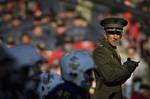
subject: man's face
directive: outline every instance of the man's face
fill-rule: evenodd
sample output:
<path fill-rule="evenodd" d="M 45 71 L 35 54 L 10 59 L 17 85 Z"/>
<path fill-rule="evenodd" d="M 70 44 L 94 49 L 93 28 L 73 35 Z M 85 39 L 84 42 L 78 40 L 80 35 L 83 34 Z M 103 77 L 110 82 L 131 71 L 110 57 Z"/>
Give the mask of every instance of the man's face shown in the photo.
<path fill-rule="evenodd" d="M 114 47 L 118 46 L 122 36 L 121 34 L 113 33 L 107 33 L 106 35 L 106 39 L 109 43 L 110 45 Z"/>

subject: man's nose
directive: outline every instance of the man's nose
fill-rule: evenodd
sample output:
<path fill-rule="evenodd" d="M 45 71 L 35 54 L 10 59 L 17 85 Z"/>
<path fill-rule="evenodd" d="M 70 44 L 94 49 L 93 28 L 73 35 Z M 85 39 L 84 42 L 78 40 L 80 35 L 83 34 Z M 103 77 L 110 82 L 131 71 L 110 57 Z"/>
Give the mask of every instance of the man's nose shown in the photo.
<path fill-rule="evenodd" d="M 119 36 L 116 34 L 114 34 L 114 38 L 117 38 Z"/>
<path fill-rule="evenodd" d="M 113 35 L 117 38 L 121 36 L 120 35 L 116 34 Z"/>

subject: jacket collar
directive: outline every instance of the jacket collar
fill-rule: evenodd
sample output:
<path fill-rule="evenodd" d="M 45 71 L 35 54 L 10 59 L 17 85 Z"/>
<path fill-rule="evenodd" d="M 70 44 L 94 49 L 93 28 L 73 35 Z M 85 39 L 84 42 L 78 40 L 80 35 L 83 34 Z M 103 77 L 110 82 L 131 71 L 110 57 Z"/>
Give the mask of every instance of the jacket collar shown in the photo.
<path fill-rule="evenodd" d="M 106 40 L 104 37 L 101 41 L 100 39 L 101 44 L 109 50 L 111 51 L 113 56 L 116 57 L 119 62 L 121 61 L 121 59 L 119 55 L 117 54 L 116 49 L 118 48 L 113 48 Z"/>
<path fill-rule="evenodd" d="M 106 40 L 104 37 L 101 41 L 100 39 L 101 44 L 105 46 L 107 48 L 112 51 L 115 51 L 116 48 L 111 46 Z"/>

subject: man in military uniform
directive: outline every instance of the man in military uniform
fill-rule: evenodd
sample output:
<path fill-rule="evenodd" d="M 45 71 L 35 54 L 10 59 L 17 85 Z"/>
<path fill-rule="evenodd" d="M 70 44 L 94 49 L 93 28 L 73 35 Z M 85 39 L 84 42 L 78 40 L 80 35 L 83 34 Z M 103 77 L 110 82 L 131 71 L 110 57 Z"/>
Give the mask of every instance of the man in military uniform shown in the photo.
<path fill-rule="evenodd" d="M 93 53 L 93 57 L 96 65 L 97 66 L 95 71 L 96 81 L 96 87 L 94 95 L 93 94 L 92 99 L 123 99 L 122 93 L 121 86 L 130 76 L 131 74 L 135 69 L 138 65 L 139 62 L 134 61 L 129 58 L 127 60 L 124 64 L 121 64 L 121 60 L 116 50 L 119 43 L 121 39 L 123 31 L 123 28 L 127 25 L 127 21 L 125 19 L 121 18 L 114 17 L 110 17 L 102 20 L 100 24 L 104 27 L 105 32 L 104 39 L 98 42 L 96 48 Z"/>

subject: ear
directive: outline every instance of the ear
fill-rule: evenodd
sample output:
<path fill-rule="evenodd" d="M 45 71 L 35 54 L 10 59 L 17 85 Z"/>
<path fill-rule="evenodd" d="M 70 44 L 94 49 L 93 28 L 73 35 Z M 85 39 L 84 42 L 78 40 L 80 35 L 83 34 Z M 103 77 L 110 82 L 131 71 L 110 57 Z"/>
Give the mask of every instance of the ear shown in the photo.
<path fill-rule="evenodd" d="M 104 38 L 107 39 L 107 35 L 105 31 L 104 36 Z"/>
<path fill-rule="evenodd" d="M 122 33 L 120 36 L 120 40 L 122 37 Z"/>

